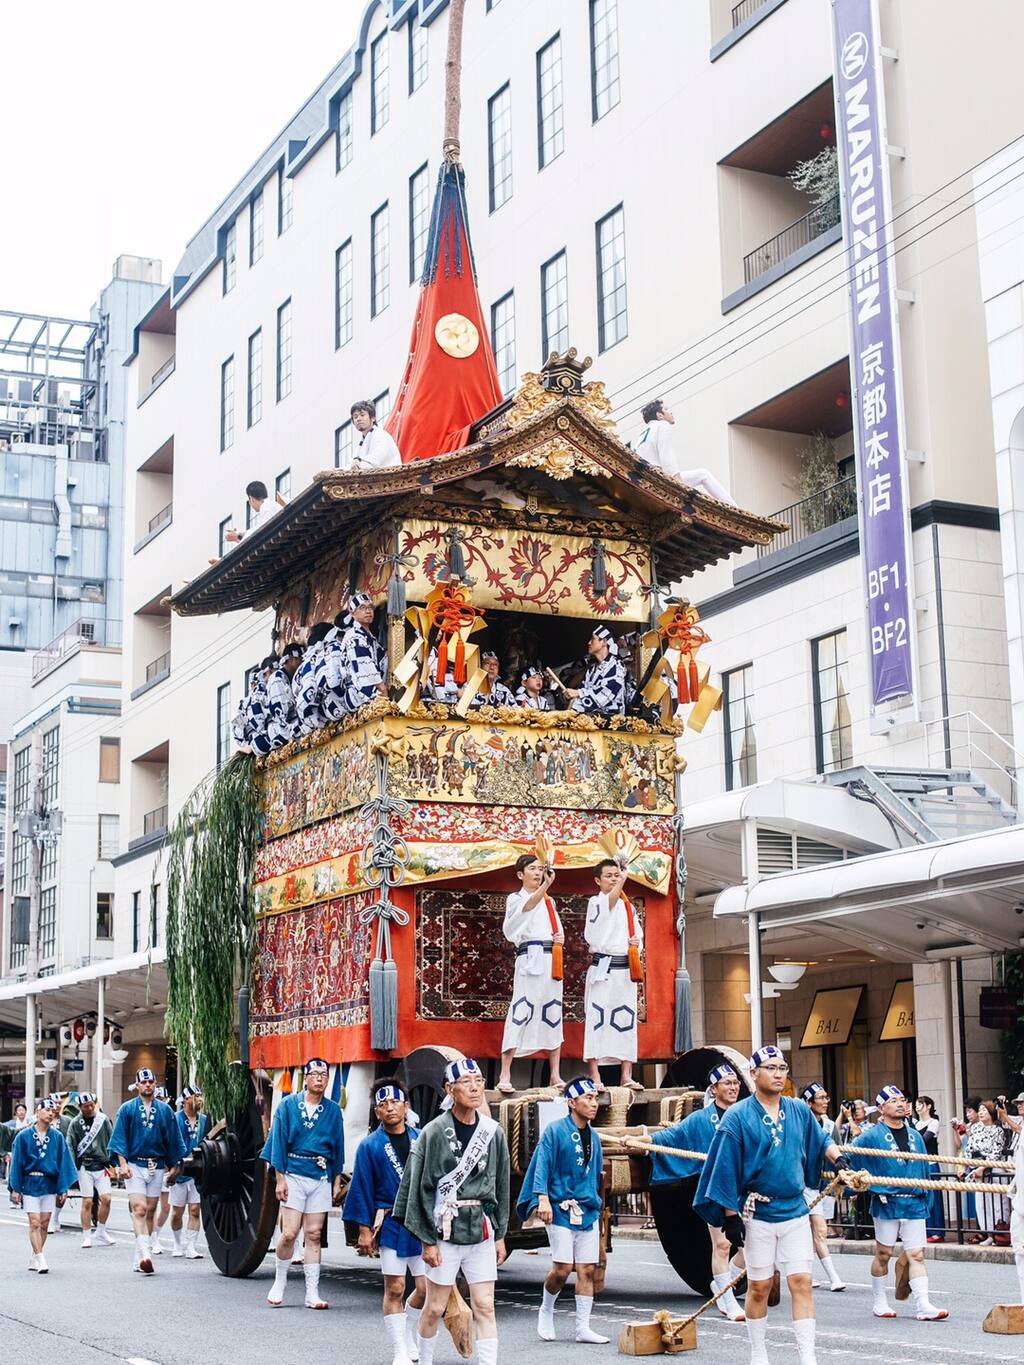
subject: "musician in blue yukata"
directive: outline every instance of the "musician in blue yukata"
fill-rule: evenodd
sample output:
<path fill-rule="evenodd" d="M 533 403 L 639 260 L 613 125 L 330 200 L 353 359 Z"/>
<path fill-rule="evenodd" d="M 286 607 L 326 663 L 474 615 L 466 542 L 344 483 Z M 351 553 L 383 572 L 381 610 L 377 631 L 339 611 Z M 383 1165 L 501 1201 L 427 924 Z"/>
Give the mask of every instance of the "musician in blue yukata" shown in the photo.
<path fill-rule="evenodd" d="M 500 679 L 500 661 L 495 653 L 488 651 L 481 655 L 481 665 L 486 677 L 481 689 L 474 695 L 469 708 L 475 710 L 485 707 L 504 706 L 516 706 L 516 699 L 512 692 Z"/>
<path fill-rule="evenodd" d="M 332 720 L 356 710 L 362 705 L 387 696 L 387 653 L 372 632 L 374 609 L 371 597 L 364 593 L 356 593 L 348 601 L 347 614 L 338 621 L 341 631 L 339 641 L 325 651 L 326 683 L 323 705 Z"/>
<path fill-rule="evenodd" d="M 305 1307 L 312 1309 L 326 1309 L 330 1306 L 319 1296 L 321 1237 L 325 1214 L 342 1199 L 342 1174 L 344 1166 L 344 1124 L 340 1106 L 326 1096 L 330 1066 L 323 1058 L 313 1058 L 304 1063 L 304 1090 L 284 1097 L 277 1109 L 261 1157 L 276 1173 L 276 1196 L 283 1207 L 280 1233 L 276 1245 L 275 1279 L 266 1299 L 273 1308 L 282 1306 L 295 1240 L 301 1228 L 304 1240 Z"/>
<path fill-rule="evenodd" d="M 251 670 L 248 692 L 239 702 L 232 724 L 232 734 L 237 746 L 245 752 L 252 751 L 253 734 L 265 728 L 267 703 L 267 684 L 270 673 L 277 665 L 276 655 L 269 655 Z"/>
<path fill-rule="evenodd" d="M 417 1337 L 421 1310 L 425 1301 L 425 1271 L 421 1243 L 391 1215 L 411 1149 L 419 1134 L 409 1121 L 410 1111 L 406 1091 L 393 1079 L 379 1081 L 374 1094 L 374 1112 L 380 1126 L 359 1144 L 344 1208 L 344 1221 L 358 1225 L 358 1255 L 370 1257 L 379 1255 L 384 1282 L 384 1321 L 392 1347 L 393 1365 L 404 1365 L 418 1360 Z M 414 1278 L 414 1291 L 406 1302 L 405 1298 L 407 1272 Z"/>
<path fill-rule="evenodd" d="M 136 1096 L 119 1107 L 108 1147 L 111 1156 L 118 1158 L 119 1173 L 125 1182 L 135 1237 L 135 1270 L 144 1274 L 153 1274 L 152 1241 L 156 1212 L 165 1178 L 174 1181 L 181 1161 L 187 1153 L 172 1108 L 156 1098 L 156 1074 L 149 1068 L 140 1068 L 135 1075 Z"/>
<path fill-rule="evenodd" d="M 254 752 L 264 755 L 290 742 L 299 732 L 299 725 L 292 685 L 292 681 L 302 661 L 303 649 L 297 642 L 284 647 L 278 666 L 271 672 L 267 686 L 266 719 L 263 727 L 253 731 L 251 746 Z"/>
<path fill-rule="evenodd" d="M 588 644 L 588 651 L 591 661 L 579 689 L 568 688 L 564 689 L 572 711 L 601 716 L 624 715 L 627 689 L 625 668 L 618 655 L 618 646 L 609 628 L 600 624 L 595 629 Z"/>
<path fill-rule="evenodd" d="M 538 1335 L 549 1342 L 556 1339 L 554 1316 L 556 1302 L 575 1265 L 577 1275 L 575 1301 L 575 1339 L 578 1343 L 607 1344 L 609 1340 L 589 1326 L 594 1303 L 594 1272 L 600 1258 L 603 1160 L 600 1141 L 591 1126 L 598 1109 L 598 1087 L 586 1076 L 569 1081 L 564 1093 L 570 1113 L 546 1126 L 525 1175 L 516 1209 L 524 1222 L 534 1213 L 545 1225 L 552 1257 L 552 1268 L 544 1283 L 538 1318 Z"/>
<path fill-rule="evenodd" d="M 49 1273 L 44 1253 L 51 1215 L 64 1204 L 68 1190 L 75 1184 L 78 1174 L 72 1155 L 56 1122 L 56 1110 L 52 1096 L 36 1101 L 35 1121 L 19 1130 L 13 1144 L 8 1180 L 12 1202 L 21 1205 L 28 1216 L 30 1245 L 32 1249 L 28 1270 L 40 1273 Z"/>
<path fill-rule="evenodd" d="M 931 1195 L 925 1190 L 912 1191 L 883 1184 L 886 1177 L 895 1175 L 912 1180 L 927 1180 L 931 1177 L 927 1151 L 922 1135 L 907 1121 L 911 1104 L 896 1085 L 885 1085 L 875 1099 L 881 1119 L 861 1134 L 856 1143 L 859 1148 L 872 1148 L 881 1152 L 920 1153 L 921 1161 L 907 1161 L 858 1156 L 858 1164 L 881 1183 L 872 1186 L 870 1209 L 875 1231 L 875 1255 L 871 1269 L 874 1317 L 893 1318 L 897 1316 L 885 1297 L 888 1268 L 897 1240 L 901 1241 L 909 1262 L 909 1284 L 916 1318 L 920 1321 L 938 1321 L 948 1318 L 948 1311 L 934 1306 L 929 1299 L 924 1249 L 927 1241 L 927 1221 Z"/>
<path fill-rule="evenodd" d="M 329 622 L 318 622 L 310 629 L 302 661 L 292 680 L 292 689 L 295 700 L 299 734 L 308 734 L 327 725 L 328 717 L 324 709 L 322 696 L 325 678 L 324 657 L 328 642 L 338 636 L 337 628 Z"/>
<path fill-rule="evenodd" d="M 515 698 L 517 704 L 522 707 L 539 711 L 551 711 L 555 709 L 551 695 L 546 689 L 546 678 L 541 668 L 529 667 L 521 674 L 521 682 Z"/>
<path fill-rule="evenodd" d="M 170 1218 L 173 1241 L 173 1258 L 200 1259 L 203 1255 L 196 1246 L 200 1229 L 201 1200 L 194 1179 L 181 1173 L 169 1189 Z M 201 1090 L 196 1086 L 186 1086 L 180 1095 L 176 1122 L 187 1153 L 191 1153 L 201 1144 L 207 1133 L 209 1125 L 208 1116 L 202 1112 L 203 1099 Z M 188 1219 L 187 1229 L 183 1226 L 186 1207 Z"/>
<path fill-rule="evenodd" d="M 655 1139 L 658 1145 L 698 1152 L 708 1152 L 718 1127 L 728 1111 L 740 1098 L 740 1079 L 733 1067 L 725 1063 L 711 1070 L 708 1077 L 710 1101 L 676 1124 L 659 1132 Z M 721 1227 L 709 1225 L 712 1248 L 712 1285 L 715 1293 L 725 1290 L 717 1302 L 718 1310 L 731 1321 L 742 1322 L 745 1316 L 732 1290 L 725 1287 L 743 1270 L 743 1253 L 739 1250 L 732 1262 L 732 1248 Z M 666 1155 L 655 1152 L 650 1155 L 652 1164 L 650 1184 L 653 1188 L 689 1180 L 696 1186 L 704 1164 L 701 1160 Z"/>
<path fill-rule="evenodd" d="M 755 1051 L 749 1062 L 754 1094 L 732 1106 L 716 1127 L 693 1202 L 694 1211 L 711 1226 L 721 1227 L 734 1250 L 745 1246 L 748 1282 L 745 1310 L 751 1365 L 770 1365 L 766 1349 L 767 1309 L 775 1269 L 787 1278 L 792 1303 L 793 1323 L 800 1365 L 816 1365 L 814 1304 L 811 1282 L 813 1244 L 804 1190 L 817 1182 L 826 1159 L 841 1172 L 849 1169 L 849 1162 L 819 1126 L 805 1103 L 783 1096 L 789 1070 L 781 1049 L 769 1044 Z"/>

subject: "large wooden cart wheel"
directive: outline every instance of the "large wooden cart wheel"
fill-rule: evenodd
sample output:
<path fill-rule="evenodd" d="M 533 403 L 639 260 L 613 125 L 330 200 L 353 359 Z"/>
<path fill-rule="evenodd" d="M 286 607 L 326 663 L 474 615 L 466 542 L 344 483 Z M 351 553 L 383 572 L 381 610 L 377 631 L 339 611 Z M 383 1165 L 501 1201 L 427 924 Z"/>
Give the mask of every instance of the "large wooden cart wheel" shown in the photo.
<path fill-rule="evenodd" d="M 663 1084 L 668 1087 L 684 1087 L 703 1091 L 707 1087 L 709 1071 L 723 1064 L 728 1064 L 736 1071 L 741 1080 L 740 1099 L 752 1093 L 748 1061 L 747 1057 L 729 1046 L 708 1046 L 692 1049 L 676 1058 L 668 1067 Z"/>
<path fill-rule="evenodd" d="M 194 1177 L 201 1199 L 203 1225 L 211 1257 L 222 1274 L 231 1277 L 246 1277 L 262 1265 L 275 1229 L 279 1206 L 266 1164 L 258 1157 L 265 1140 L 263 1113 L 254 1096 L 244 1108 L 229 1115 L 226 1124 L 212 1137 L 208 1137 L 185 1162 L 185 1170 Z"/>
<path fill-rule="evenodd" d="M 444 1070 L 451 1061 L 464 1058 L 464 1054 L 456 1049 L 436 1046 L 422 1046 L 408 1054 L 397 1069 L 398 1078 L 405 1088 L 411 1108 L 418 1117 L 420 1129 L 439 1113 L 444 1095 Z"/>

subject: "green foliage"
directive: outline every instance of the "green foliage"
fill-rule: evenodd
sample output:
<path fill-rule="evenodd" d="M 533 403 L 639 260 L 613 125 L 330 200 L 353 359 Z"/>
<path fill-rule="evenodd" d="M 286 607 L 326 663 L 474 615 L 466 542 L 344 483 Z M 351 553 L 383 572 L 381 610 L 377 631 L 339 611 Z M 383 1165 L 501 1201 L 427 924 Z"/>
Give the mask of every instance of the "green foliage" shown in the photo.
<path fill-rule="evenodd" d="M 203 1089 L 206 1108 L 215 1120 L 244 1102 L 248 1078 L 230 1060 L 236 1049 L 235 1001 L 238 984 L 248 979 L 255 934 L 253 871 L 260 835 L 261 802 L 253 755 L 238 754 L 194 790 L 170 832 L 167 883 L 167 968 L 169 985 L 165 1029 L 178 1048 L 184 1076 L 196 1076 Z"/>
<path fill-rule="evenodd" d="M 1014 1092 L 1024 1084 L 1024 953 L 1016 953 L 1006 957 L 1004 961 L 1004 986 L 1015 993 L 1018 1007 L 1017 1027 L 1013 1030 L 1004 1031 L 1002 1035 L 1002 1049 L 1007 1071 L 1007 1082 Z"/>

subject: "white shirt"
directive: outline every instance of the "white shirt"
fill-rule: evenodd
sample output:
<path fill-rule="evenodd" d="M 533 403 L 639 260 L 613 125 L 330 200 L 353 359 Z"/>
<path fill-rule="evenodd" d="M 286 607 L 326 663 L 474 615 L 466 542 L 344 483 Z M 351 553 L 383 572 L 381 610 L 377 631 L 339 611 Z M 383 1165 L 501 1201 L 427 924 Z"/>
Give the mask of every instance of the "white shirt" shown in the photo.
<path fill-rule="evenodd" d="M 601 893 L 589 898 L 584 934 L 585 940 L 596 955 L 626 956 L 629 945 L 628 919 L 625 904 L 621 895 L 616 900 L 613 906 L 609 907 L 607 894 Z M 635 932 L 641 946 L 643 942 L 643 931 L 640 917 L 634 907 L 634 918 Z"/>
<path fill-rule="evenodd" d="M 391 435 L 381 427 L 375 424 L 364 435 L 354 454 L 354 468 L 357 460 L 361 469 L 380 469 L 401 464 L 401 456 L 398 447 Z"/>
<path fill-rule="evenodd" d="M 524 910 L 525 903 L 534 893 L 523 889 L 508 895 L 503 926 L 503 932 L 506 939 L 517 946 L 525 942 L 535 941 L 547 942 L 551 940 L 552 932 L 550 918 L 544 897 L 532 910 Z M 562 924 L 558 921 L 560 932 Z"/>
<path fill-rule="evenodd" d="M 641 458 L 660 467 L 663 472 L 677 478 L 681 476 L 681 468 L 672 438 L 672 425 L 665 421 L 657 419 L 646 425 L 634 448 L 634 453 Z"/>

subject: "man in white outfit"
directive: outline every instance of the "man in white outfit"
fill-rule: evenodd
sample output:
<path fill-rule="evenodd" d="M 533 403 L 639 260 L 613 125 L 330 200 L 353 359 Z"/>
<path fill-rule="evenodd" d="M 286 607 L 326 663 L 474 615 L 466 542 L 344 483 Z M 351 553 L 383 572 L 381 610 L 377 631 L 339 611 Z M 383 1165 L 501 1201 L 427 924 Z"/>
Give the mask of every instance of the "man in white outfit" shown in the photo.
<path fill-rule="evenodd" d="M 614 860 L 606 859 L 598 863 L 595 879 L 599 892 L 589 899 L 584 935 L 591 952 L 591 963 L 586 976 L 584 1058 L 590 1077 L 600 1089 L 605 1089 L 598 1068 L 602 1061 L 620 1061 L 620 1085 L 637 1091 L 643 1087 L 632 1078 L 632 1067 L 637 1058 L 638 1038 L 638 989 L 630 973 L 629 948 L 642 948 L 643 934 L 641 923 L 624 891 L 626 874 Z"/>
<path fill-rule="evenodd" d="M 352 424 L 360 434 L 362 438 L 353 456 L 352 471 L 357 473 L 370 472 L 401 464 L 401 456 L 396 443 L 389 433 L 376 424 L 376 409 L 372 400 L 360 400 L 352 406 L 350 413 Z"/>
<path fill-rule="evenodd" d="M 657 399 L 645 404 L 641 414 L 646 425 L 634 448 L 634 452 L 638 457 L 658 466 L 666 474 L 719 501 L 737 506 L 728 490 L 707 468 L 682 469 L 672 439 L 671 428 L 675 422 L 674 415 L 664 407 L 662 400 Z"/>
<path fill-rule="evenodd" d="M 1011 1206 L 1010 1235 L 1016 1266 L 1019 1283 L 1019 1302 L 1024 1305 L 1024 1125 L 1017 1127 L 1017 1138 L 1013 1151 L 1015 1166 L 1014 1176 L 1010 1188 Z M 1024 1090 L 1013 1100 L 1018 1114 L 1024 1120 Z"/>
<path fill-rule="evenodd" d="M 554 947 L 565 943 L 562 927 L 554 902 L 548 893 L 554 878 L 554 870 L 542 864 L 535 854 L 522 854 L 514 866 L 522 888 L 508 896 L 503 926 L 503 934 L 516 948 L 513 991 L 502 1043 L 501 1073 L 496 1087 L 504 1094 L 514 1093 L 510 1072 L 513 1058 L 545 1051 L 550 1062 L 550 1085 L 562 1085 L 559 1071 L 561 1047 L 563 1039 L 562 1009 L 563 985 L 560 973 L 554 973 Z"/>

